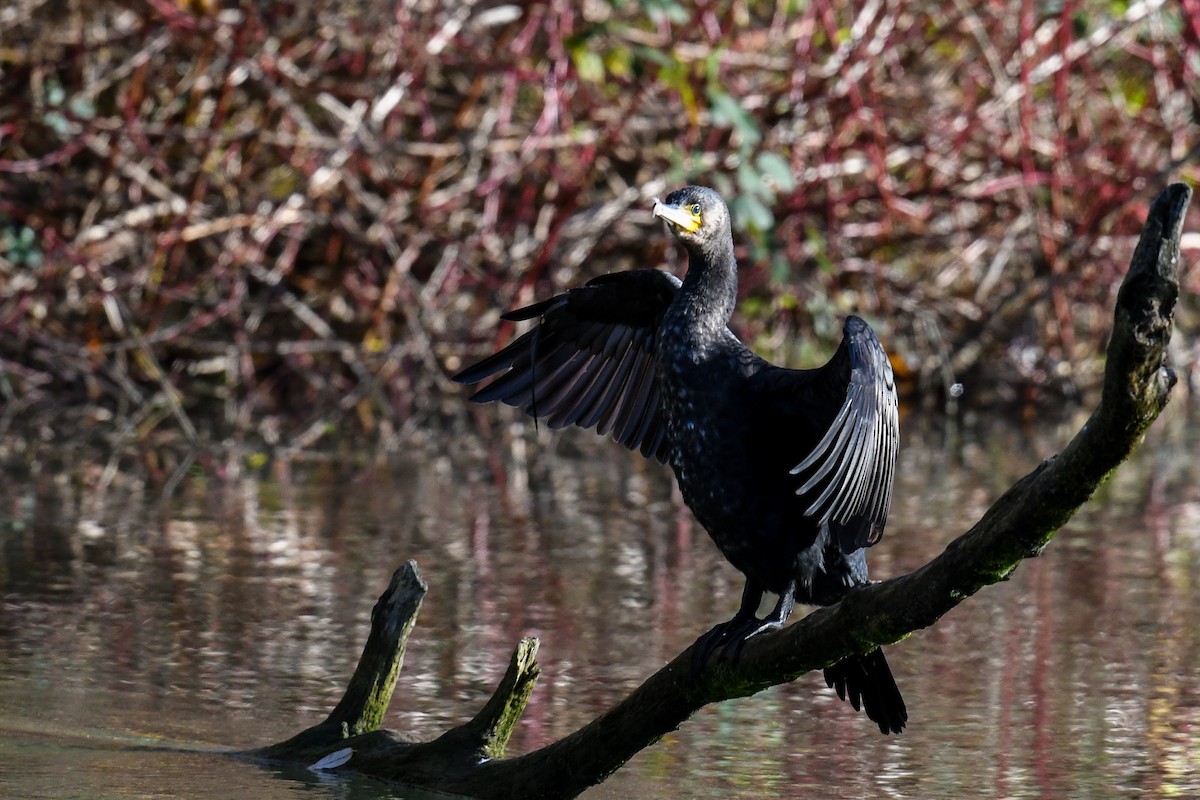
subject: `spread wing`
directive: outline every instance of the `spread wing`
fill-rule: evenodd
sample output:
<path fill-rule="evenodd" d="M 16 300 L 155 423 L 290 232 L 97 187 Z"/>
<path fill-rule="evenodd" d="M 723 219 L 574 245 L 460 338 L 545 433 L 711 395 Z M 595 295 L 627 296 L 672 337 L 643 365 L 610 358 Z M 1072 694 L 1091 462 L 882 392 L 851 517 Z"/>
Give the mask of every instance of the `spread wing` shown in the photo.
<path fill-rule="evenodd" d="M 681 282 L 675 276 L 660 270 L 648 269 L 606 274 L 540 303 L 505 313 L 502 318 L 513 321 L 537 319 L 537 324 L 501 350 L 452 376 L 455 381 L 472 384 L 496 375 L 500 376 L 470 398 L 477 403 L 500 401 L 519 408 L 554 429 L 574 425 L 590 428 L 661 462 L 667 460 L 666 427 L 661 408 L 656 365 L 655 344 L 662 319 Z"/>
<path fill-rule="evenodd" d="M 812 447 L 790 471 L 800 482 L 796 490 L 804 505 L 805 514 L 827 524 L 844 554 L 874 544 L 881 538 L 890 507 L 899 439 L 898 402 L 891 365 L 884 347 L 864 320 L 851 315 L 844 324 L 842 344 L 828 364 L 816 370 L 784 371 L 773 380 L 776 397 L 786 392 L 793 404 L 802 405 L 816 429 L 802 439 Z"/>

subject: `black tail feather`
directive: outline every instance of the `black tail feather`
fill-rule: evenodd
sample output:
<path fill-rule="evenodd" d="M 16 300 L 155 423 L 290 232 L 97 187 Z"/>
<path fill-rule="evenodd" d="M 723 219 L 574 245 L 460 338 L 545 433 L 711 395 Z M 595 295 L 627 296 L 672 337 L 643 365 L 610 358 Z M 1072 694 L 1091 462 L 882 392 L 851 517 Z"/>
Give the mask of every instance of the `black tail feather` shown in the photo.
<path fill-rule="evenodd" d="M 908 718 L 906 706 L 882 650 L 878 648 L 869 653 L 845 659 L 824 670 L 827 685 L 834 689 L 842 700 L 848 700 L 855 710 L 864 709 L 868 717 L 879 726 L 881 733 L 900 733 L 904 728 Z"/>

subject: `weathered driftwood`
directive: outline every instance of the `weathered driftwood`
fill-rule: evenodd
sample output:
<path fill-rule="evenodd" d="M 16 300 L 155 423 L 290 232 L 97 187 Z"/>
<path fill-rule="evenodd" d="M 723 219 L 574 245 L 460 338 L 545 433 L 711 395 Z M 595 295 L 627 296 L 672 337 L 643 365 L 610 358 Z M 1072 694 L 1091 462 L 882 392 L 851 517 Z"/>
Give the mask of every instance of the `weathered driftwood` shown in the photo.
<path fill-rule="evenodd" d="M 1164 364 L 1177 294 L 1182 222 L 1192 192 L 1177 183 L 1156 196 L 1118 297 L 1101 402 L 1086 424 L 1060 454 L 1039 465 L 1004 494 L 972 529 L 951 543 L 942 554 L 915 572 L 854 591 L 836 606 L 819 609 L 786 629 L 749 640 L 736 664 L 713 662 L 696 667 L 690 647 L 610 710 L 568 737 L 530 753 L 505 759 L 504 748 L 538 677 L 535 639 L 522 640 L 495 695 L 476 718 L 430 742 L 412 742 L 378 728 L 400 668 L 405 645 L 426 588 L 412 561 L 400 568 L 373 611 L 371 635 L 345 697 L 325 721 L 287 741 L 245 755 L 346 769 L 438 791 L 483 798 L 571 798 L 609 775 L 640 750 L 654 743 L 706 704 L 750 694 L 925 628 L 979 589 L 1004 579 L 1023 559 L 1038 555 L 1057 531 L 1134 448 L 1165 405 L 1176 377 Z"/>

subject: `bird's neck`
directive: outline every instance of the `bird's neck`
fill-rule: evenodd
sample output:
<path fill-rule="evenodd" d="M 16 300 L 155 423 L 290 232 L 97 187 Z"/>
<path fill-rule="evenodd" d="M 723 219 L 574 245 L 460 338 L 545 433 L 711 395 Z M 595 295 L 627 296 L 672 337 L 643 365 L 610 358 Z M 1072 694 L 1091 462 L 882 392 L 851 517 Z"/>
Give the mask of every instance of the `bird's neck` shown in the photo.
<path fill-rule="evenodd" d="M 715 334 L 724 330 L 734 310 L 737 292 L 737 267 L 731 238 L 713 243 L 708 248 L 692 250 L 689 254 L 689 266 L 679 293 L 679 312 L 692 330 Z"/>

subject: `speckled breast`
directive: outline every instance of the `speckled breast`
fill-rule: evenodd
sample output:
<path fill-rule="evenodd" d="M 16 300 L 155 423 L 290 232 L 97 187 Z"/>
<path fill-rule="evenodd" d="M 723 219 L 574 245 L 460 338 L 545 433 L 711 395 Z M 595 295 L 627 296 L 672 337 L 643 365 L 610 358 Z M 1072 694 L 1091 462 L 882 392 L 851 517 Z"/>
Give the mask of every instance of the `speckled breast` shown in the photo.
<path fill-rule="evenodd" d="M 746 505 L 753 500 L 753 494 L 745 490 L 741 478 L 744 473 L 744 442 L 735 427 L 738 423 L 737 409 L 731 408 L 731 387 L 735 385 L 735 365 L 718 353 L 690 347 L 678 354 L 664 353 L 659 372 L 671 447 L 669 460 L 685 502 L 728 559 L 745 572 L 745 560 L 741 555 L 753 546 L 744 529 L 754 511 Z"/>

